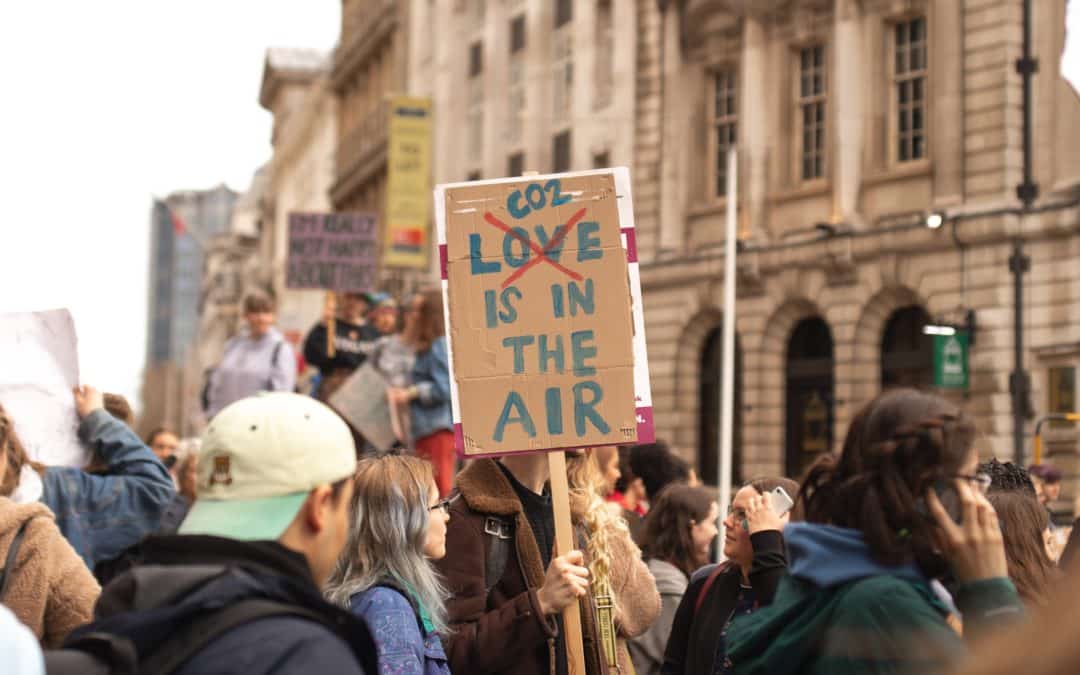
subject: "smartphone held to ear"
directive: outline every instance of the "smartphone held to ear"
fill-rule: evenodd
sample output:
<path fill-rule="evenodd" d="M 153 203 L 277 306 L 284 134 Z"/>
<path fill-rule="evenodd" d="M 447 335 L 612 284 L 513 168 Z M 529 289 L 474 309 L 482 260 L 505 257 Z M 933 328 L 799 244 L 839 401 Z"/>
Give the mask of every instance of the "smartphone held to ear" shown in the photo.
<path fill-rule="evenodd" d="M 790 495 L 781 487 L 776 487 L 775 489 L 767 493 L 771 508 L 778 517 L 781 517 L 788 513 L 794 506 L 794 502 Z"/>

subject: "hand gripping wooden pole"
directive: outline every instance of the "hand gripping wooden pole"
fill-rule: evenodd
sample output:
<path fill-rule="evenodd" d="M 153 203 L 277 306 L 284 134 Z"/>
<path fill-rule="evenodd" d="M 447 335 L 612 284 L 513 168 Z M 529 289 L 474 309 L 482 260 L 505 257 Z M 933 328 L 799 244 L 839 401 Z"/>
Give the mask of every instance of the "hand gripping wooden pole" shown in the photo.
<path fill-rule="evenodd" d="M 336 308 L 337 300 L 334 291 L 327 291 L 325 303 L 329 310 L 327 324 L 327 355 L 329 359 L 335 356 Z"/>
<path fill-rule="evenodd" d="M 556 536 L 556 551 L 558 555 L 563 555 L 575 549 L 569 499 L 569 490 L 565 454 L 564 450 L 548 453 L 550 481 Z M 563 611 L 563 632 L 565 637 L 567 664 L 568 675 L 586 675 L 585 667 L 581 617 L 579 602 L 573 602 Z"/>

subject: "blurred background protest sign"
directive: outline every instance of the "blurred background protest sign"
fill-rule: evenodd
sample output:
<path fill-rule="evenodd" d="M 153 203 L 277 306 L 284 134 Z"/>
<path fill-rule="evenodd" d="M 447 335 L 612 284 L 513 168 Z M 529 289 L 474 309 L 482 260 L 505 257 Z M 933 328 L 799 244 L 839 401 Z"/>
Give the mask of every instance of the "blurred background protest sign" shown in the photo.
<path fill-rule="evenodd" d="M 430 244 L 428 230 L 431 163 L 432 116 L 430 99 L 396 96 L 390 102 L 386 199 L 386 233 L 383 243 L 383 264 L 388 267 L 427 268 Z"/>
<path fill-rule="evenodd" d="M 317 289 L 339 292 L 351 291 L 360 292 L 374 290 L 377 261 L 377 243 L 378 220 L 376 213 L 290 213 L 286 284 L 288 288 Z"/>
<path fill-rule="evenodd" d="M 87 452 L 77 440 L 78 421 L 72 391 L 78 384 L 78 360 L 76 335 L 73 320 L 67 309 L 49 311 L 0 315 L 0 401 L 15 425 L 15 430 L 30 457 L 47 465 L 84 466 L 88 458 Z"/>
<path fill-rule="evenodd" d="M 387 394 L 388 382 L 369 360 L 357 369 L 330 398 L 330 404 L 337 411 L 377 450 L 384 451 L 390 449 L 398 438 L 395 431 L 395 425 Z"/>
<path fill-rule="evenodd" d="M 455 432 L 458 448 L 466 457 L 641 442 L 652 439 L 651 410 L 628 170 L 605 170 L 438 186 L 435 197 L 450 352 Z"/>

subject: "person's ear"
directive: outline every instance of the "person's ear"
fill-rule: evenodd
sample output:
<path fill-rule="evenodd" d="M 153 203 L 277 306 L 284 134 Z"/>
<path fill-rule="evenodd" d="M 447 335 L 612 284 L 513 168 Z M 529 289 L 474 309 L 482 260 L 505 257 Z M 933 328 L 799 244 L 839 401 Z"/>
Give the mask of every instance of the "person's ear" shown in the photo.
<path fill-rule="evenodd" d="M 333 508 L 333 488 L 328 485 L 320 485 L 311 491 L 302 509 L 306 526 L 315 534 L 319 534 L 327 527 Z"/>

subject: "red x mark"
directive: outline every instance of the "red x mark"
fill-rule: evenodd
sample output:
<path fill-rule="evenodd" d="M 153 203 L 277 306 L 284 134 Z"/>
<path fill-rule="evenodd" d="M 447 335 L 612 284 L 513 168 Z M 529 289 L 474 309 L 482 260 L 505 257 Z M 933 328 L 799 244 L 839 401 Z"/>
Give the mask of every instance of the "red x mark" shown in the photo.
<path fill-rule="evenodd" d="M 529 269 L 542 261 L 546 262 L 576 281 L 581 281 L 583 277 L 579 274 L 565 267 L 548 257 L 548 253 L 557 246 L 585 215 L 586 209 L 582 208 L 574 214 L 567 222 L 565 227 L 558 230 L 542 249 L 529 239 L 516 232 L 489 212 L 484 215 L 486 221 L 498 229 L 516 238 L 530 248 L 537 255 L 512 273 L 500 286 L 504 289 L 518 279 Z"/>

